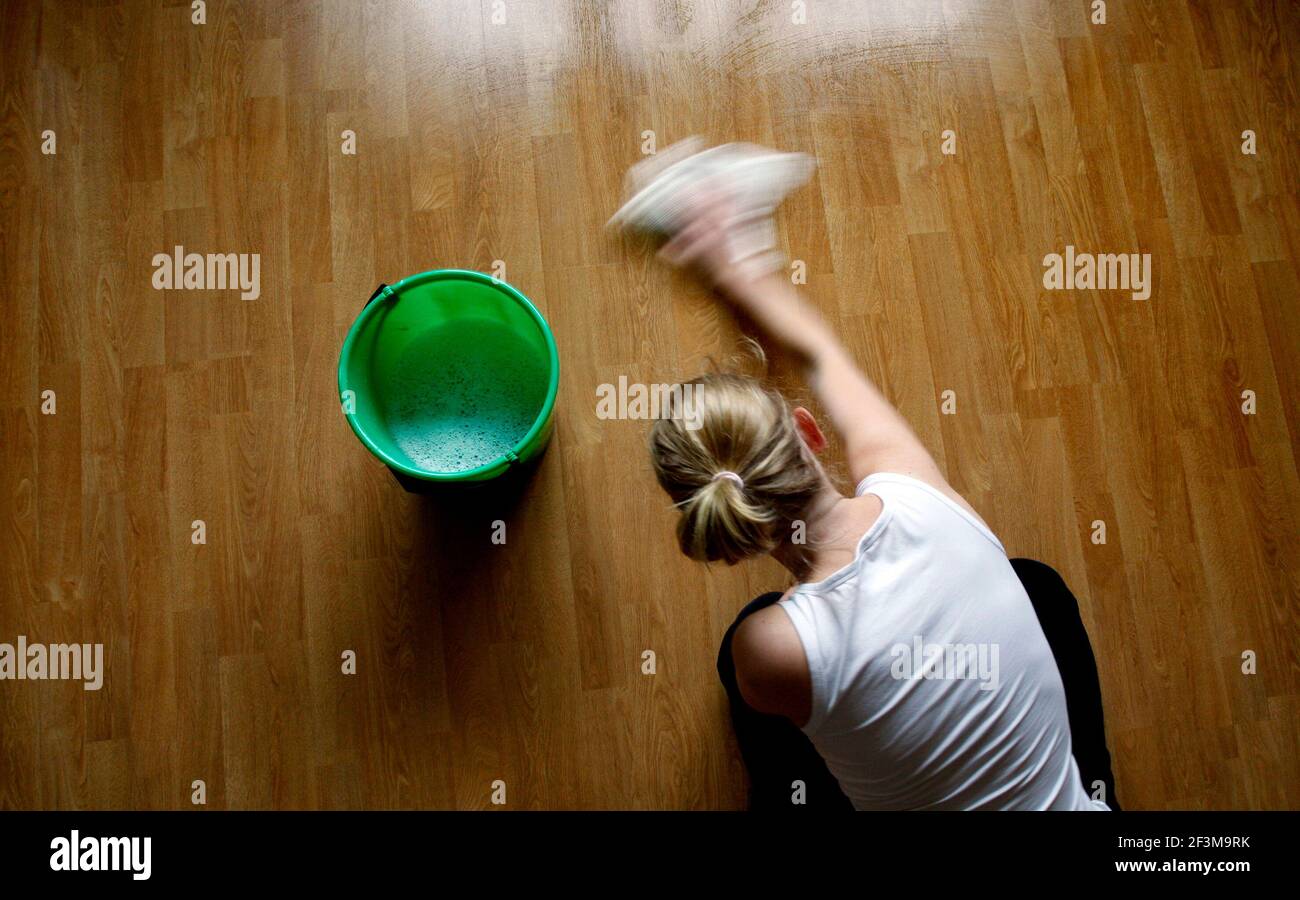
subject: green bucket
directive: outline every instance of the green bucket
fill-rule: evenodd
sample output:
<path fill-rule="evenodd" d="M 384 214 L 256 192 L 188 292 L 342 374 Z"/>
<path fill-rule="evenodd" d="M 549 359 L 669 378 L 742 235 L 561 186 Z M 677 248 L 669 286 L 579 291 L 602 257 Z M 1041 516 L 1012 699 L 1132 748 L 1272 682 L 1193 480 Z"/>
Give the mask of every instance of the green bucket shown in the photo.
<path fill-rule="evenodd" d="M 408 277 L 391 286 L 381 285 L 351 327 L 341 350 L 338 375 L 340 394 L 348 423 L 364 445 L 391 469 L 407 490 L 420 491 L 440 483 L 465 484 L 488 482 L 526 466 L 543 452 L 552 432 L 554 407 L 559 383 L 559 359 L 553 335 L 545 319 L 522 293 L 501 281 L 477 272 L 450 269 L 430 271 Z"/>

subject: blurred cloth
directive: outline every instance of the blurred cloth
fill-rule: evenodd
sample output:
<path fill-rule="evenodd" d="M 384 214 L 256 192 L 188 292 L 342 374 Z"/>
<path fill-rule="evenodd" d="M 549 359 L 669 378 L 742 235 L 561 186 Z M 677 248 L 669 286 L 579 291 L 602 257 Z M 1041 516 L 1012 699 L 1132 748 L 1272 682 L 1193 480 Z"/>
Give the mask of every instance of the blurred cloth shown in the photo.
<path fill-rule="evenodd" d="M 784 266 L 784 254 L 778 249 L 773 212 L 788 193 L 807 182 L 815 169 L 815 160 L 807 154 L 778 152 L 749 143 L 731 143 L 704 150 L 704 140 L 697 136 L 683 140 L 631 167 L 625 179 L 625 194 L 630 198 L 611 219 L 609 224 L 661 237 L 672 237 L 688 220 L 691 207 L 709 192 L 717 192 L 727 200 L 734 214 L 727 224 L 732 264 L 762 274 Z"/>

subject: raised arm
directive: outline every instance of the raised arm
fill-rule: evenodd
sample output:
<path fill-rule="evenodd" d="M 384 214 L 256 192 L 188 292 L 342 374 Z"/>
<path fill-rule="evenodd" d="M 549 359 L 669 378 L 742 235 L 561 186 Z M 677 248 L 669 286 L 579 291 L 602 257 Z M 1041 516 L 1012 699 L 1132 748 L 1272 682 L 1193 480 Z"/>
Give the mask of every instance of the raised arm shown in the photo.
<path fill-rule="evenodd" d="M 674 265 L 695 267 L 730 301 L 749 315 L 770 337 L 801 360 L 810 387 L 831 418 L 832 426 L 844 442 L 848 465 L 855 483 L 873 472 L 890 471 L 918 478 L 955 496 L 930 454 L 901 415 L 865 376 L 817 310 L 779 273 L 753 275 L 743 263 L 734 263 L 727 230 L 728 210 L 720 201 L 703 202 L 691 222 L 661 249 L 660 256 Z"/>
<path fill-rule="evenodd" d="M 862 372 L 837 336 L 833 333 L 819 312 L 779 273 L 751 281 L 724 281 L 717 284 L 721 291 L 760 325 L 766 333 L 800 359 L 810 388 L 830 417 L 832 426 L 844 443 L 847 463 L 855 483 L 874 472 L 889 470 L 941 486 L 947 486 L 934 460 L 905 419 Z"/>

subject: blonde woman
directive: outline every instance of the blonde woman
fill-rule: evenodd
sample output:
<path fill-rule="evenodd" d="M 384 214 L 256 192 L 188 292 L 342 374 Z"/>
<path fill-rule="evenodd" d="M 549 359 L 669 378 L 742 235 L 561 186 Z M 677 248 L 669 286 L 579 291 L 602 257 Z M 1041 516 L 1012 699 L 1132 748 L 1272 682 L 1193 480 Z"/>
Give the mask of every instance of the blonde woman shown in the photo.
<path fill-rule="evenodd" d="M 760 596 L 745 608 L 725 636 L 718 664 L 751 783 L 751 809 L 1117 809 L 1095 661 L 1072 594 L 1054 569 L 1030 560 L 1011 560 L 981 517 L 951 486 L 904 419 L 868 380 L 824 321 L 781 275 L 752 275 L 732 263 L 729 208 L 717 198 L 698 206 L 659 254 L 672 265 L 695 268 L 729 301 L 755 321 L 772 340 L 796 356 L 843 446 L 856 492 L 842 496 L 817 458 L 829 442 L 814 416 L 748 377 L 720 374 L 697 378 L 697 414 L 657 421 L 649 445 L 658 480 L 679 510 L 678 539 L 683 552 L 695 560 L 735 562 L 770 553 L 798 582 L 787 591 Z"/>

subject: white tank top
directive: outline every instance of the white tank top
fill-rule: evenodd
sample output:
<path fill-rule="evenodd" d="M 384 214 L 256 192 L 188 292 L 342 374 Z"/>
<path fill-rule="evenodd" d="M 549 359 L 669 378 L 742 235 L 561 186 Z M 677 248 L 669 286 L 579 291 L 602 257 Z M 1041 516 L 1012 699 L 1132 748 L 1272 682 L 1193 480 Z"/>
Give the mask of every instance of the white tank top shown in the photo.
<path fill-rule="evenodd" d="M 781 603 L 801 639 L 811 673 L 812 713 L 804 729 L 856 809 L 1108 809 L 1085 792 L 1072 751 L 1063 686 L 1057 666 L 1028 597 L 999 540 L 975 516 L 934 487 L 904 475 L 876 473 L 861 482 L 856 494 L 873 493 L 883 502 L 883 511 L 860 541 L 854 562 L 820 582 L 800 585 Z"/>

